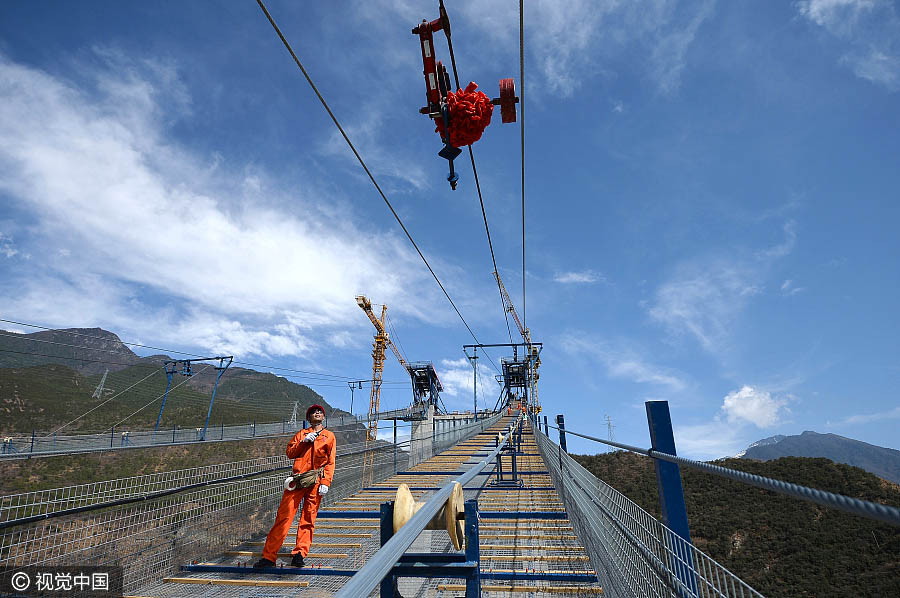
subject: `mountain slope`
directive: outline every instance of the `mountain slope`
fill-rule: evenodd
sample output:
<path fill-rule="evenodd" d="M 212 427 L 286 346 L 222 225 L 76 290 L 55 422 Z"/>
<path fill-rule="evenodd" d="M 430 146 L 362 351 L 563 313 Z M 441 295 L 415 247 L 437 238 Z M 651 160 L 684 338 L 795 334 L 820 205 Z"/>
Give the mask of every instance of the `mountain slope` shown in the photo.
<path fill-rule="evenodd" d="M 22 334 L 0 330 L 0 368 L 19 368 L 54 363 L 64 365 L 83 374 L 102 374 L 107 368 L 112 372 L 121 370 L 139 362 L 141 358 L 129 349 L 114 333 L 98 328 L 71 328 Z"/>
<path fill-rule="evenodd" d="M 826 458 L 836 462 L 858 467 L 896 484 L 900 484 L 900 451 L 874 445 L 833 434 L 821 434 L 806 430 L 801 435 L 785 436 L 776 442 L 768 443 L 761 441 L 750 446 L 740 457 L 765 461 L 788 456 L 818 458 Z"/>
<path fill-rule="evenodd" d="M 10 435 L 49 431 L 75 420 L 60 433 L 65 434 L 104 431 L 117 424 L 123 429 L 153 429 L 167 384 L 164 362 L 172 358 L 165 355 L 140 357 L 123 344 L 117 335 L 99 328 L 54 330 L 23 334 L 0 331 L 0 432 Z M 296 401 L 301 416 L 309 405 L 319 402 L 332 415 L 332 410 L 326 401 L 312 389 L 273 374 L 232 366 L 221 377 L 209 425 L 280 421 L 290 418 Z M 205 421 L 216 373 L 213 361 L 194 364 L 194 375 L 186 378 L 179 373 L 173 376 L 160 427 L 167 430 L 174 426 L 202 426 Z M 100 398 L 91 397 L 107 369 L 108 373 Z"/>
<path fill-rule="evenodd" d="M 696 546 L 769 598 L 805 596 L 900 596 L 900 528 L 895 527 L 713 476 L 699 471 L 681 468 L 692 540 Z M 731 468 L 801 484 L 828 491 L 900 507 L 900 488 L 858 468 L 819 459 L 788 457 L 766 462 L 729 458 L 715 463 Z M 624 451 L 607 454 L 575 457 L 583 466 L 659 518 L 660 513 L 653 460 Z"/>

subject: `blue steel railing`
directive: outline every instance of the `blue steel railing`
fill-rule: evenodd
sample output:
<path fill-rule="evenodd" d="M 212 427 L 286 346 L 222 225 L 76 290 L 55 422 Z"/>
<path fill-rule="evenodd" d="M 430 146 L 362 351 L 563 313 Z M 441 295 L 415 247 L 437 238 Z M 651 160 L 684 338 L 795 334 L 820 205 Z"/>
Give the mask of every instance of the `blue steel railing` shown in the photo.
<path fill-rule="evenodd" d="M 722 598 L 762 597 L 761 594 L 713 559 L 693 546 L 691 542 L 607 484 L 594 476 L 543 433 L 535 418 L 533 424 L 536 442 L 574 530 L 589 556 L 605 595 L 621 597 Z"/>

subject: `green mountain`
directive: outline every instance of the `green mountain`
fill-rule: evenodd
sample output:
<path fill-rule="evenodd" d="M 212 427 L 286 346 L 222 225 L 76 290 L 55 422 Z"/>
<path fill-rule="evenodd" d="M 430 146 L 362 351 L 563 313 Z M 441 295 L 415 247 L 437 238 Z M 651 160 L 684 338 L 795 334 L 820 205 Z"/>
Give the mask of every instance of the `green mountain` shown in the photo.
<path fill-rule="evenodd" d="M 787 456 L 826 458 L 836 462 L 858 467 L 896 484 L 900 484 L 900 451 L 875 445 L 833 434 L 822 434 L 811 431 L 804 431 L 801 435 L 779 436 L 763 440 L 753 444 L 740 455 L 742 458 L 766 461 Z"/>
<path fill-rule="evenodd" d="M 148 429 L 154 426 L 166 387 L 163 362 L 170 358 L 164 355 L 138 357 L 113 333 L 98 328 L 42 331 L 33 334 L 0 333 L 0 434 L 30 434 L 32 430 L 49 431 L 74 420 L 61 434 L 104 431 L 119 423 L 121 429 Z M 312 389 L 273 374 L 231 366 L 221 377 L 210 419 L 210 426 L 289 420 L 296 401 L 301 416 L 312 403 L 322 404 L 331 416 L 344 413 L 332 410 L 326 401 Z M 160 428 L 203 426 L 215 380 L 215 368 L 202 363 L 194 365 L 194 376 L 186 377 L 178 373 L 173 377 Z M 108 370 L 99 398 L 92 396 Z"/>
<path fill-rule="evenodd" d="M 767 597 L 900 596 L 900 528 L 852 515 L 682 467 L 682 476 L 692 539 L 695 545 Z M 880 503 L 900 507 L 900 488 L 861 469 L 819 458 L 785 457 L 766 462 L 732 459 L 717 461 L 718 465 Z M 656 517 L 661 518 L 653 461 L 643 456 L 624 452 L 586 456 L 573 455 L 582 465 Z"/>

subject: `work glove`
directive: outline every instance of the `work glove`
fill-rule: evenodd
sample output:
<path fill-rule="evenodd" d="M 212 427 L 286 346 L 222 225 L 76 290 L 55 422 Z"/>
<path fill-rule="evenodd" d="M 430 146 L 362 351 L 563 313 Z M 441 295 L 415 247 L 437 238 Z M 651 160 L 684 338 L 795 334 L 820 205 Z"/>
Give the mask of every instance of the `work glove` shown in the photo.
<path fill-rule="evenodd" d="M 315 432 L 310 432 L 305 436 L 304 441 L 305 442 L 312 442 L 316 439 L 318 434 Z"/>
<path fill-rule="evenodd" d="M 320 484 L 318 488 L 318 491 L 319 495 L 326 495 L 329 489 L 329 486 Z"/>

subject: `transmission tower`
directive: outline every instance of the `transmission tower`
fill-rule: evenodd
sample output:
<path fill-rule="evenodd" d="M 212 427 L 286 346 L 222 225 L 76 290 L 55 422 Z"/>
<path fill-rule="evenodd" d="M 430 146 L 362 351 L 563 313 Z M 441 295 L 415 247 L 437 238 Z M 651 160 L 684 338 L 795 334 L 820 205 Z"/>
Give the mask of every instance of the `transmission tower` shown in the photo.
<path fill-rule="evenodd" d="M 614 426 L 611 419 L 608 414 L 604 416 L 605 418 L 607 429 L 608 441 L 615 441 L 614 430 Z M 608 451 L 613 449 L 608 446 Z"/>
<path fill-rule="evenodd" d="M 299 406 L 299 402 L 295 401 L 293 408 L 292 414 L 288 423 L 291 427 L 296 427 L 297 422 L 297 418 Z"/>
<path fill-rule="evenodd" d="M 102 395 L 109 370 L 107 368 L 102 377 L 100 382 L 92 394 L 92 398 L 98 399 L 103 397 Z"/>

